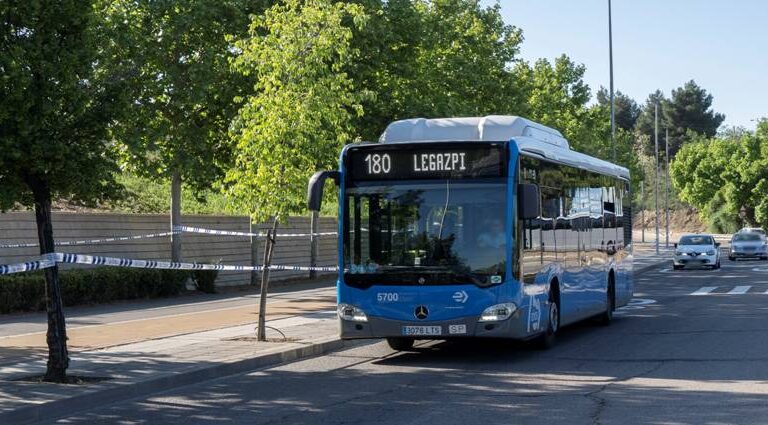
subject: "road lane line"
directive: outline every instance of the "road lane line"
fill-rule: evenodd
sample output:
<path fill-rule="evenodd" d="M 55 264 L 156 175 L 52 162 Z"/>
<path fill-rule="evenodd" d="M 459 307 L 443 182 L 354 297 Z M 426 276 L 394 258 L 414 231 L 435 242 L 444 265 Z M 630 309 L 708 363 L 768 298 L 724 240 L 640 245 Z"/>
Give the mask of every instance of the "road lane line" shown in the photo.
<path fill-rule="evenodd" d="M 695 296 L 706 295 L 710 294 L 713 291 L 719 287 L 716 286 L 704 286 L 706 287 L 702 287 L 699 289 L 690 294 Z"/>
<path fill-rule="evenodd" d="M 751 287 L 752 286 L 736 286 L 730 291 L 726 294 L 744 294 L 748 292 Z"/>

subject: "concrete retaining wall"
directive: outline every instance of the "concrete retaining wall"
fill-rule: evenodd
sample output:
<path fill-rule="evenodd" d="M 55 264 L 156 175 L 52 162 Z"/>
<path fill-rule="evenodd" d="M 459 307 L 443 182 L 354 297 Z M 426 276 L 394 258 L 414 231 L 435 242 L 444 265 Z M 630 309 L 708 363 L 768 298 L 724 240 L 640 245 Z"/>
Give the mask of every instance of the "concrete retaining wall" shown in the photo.
<path fill-rule="evenodd" d="M 57 242 L 61 241 L 103 238 L 165 232 L 170 230 L 168 215 L 156 214 L 102 214 L 57 212 L 53 214 L 54 236 Z M 246 237 L 207 235 L 183 233 L 183 261 L 196 262 L 220 261 L 224 263 L 245 265 L 262 264 L 264 239 L 259 239 L 256 249 L 252 251 L 250 240 Z M 154 238 L 76 246 L 64 246 L 56 248 L 58 252 L 98 255 L 137 259 L 149 259 L 166 260 L 170 258 L 170 236 Z M 34 214 L 30 212 L 13 212 L 0 215 L 0 244 L 37 243 L 37 233 Z M 297 238 L 278 238 L 272 264 L 310 265 L 310 248 L 309 237 Z M 249 231 L 249 218 L 240 216 L 210 216 L 194 215 L 183 217 L 183 225 L 224 230 Z M 0 265 L 28 261 L 39 257 L 39 248 L 0 248 Z M 336 266 L 336 236 L 325 236 L 319 239 L 317 266 Z M 310 233 L 309 217 L 294 217 L 279 226 L 278 233 Z M 222 286 L 241 285 L 250 283 L 250 272 L 221 272 L 216 285 Z M 271 272 L 274 280 L 308 277 L 308 272 Z M 337 230 L 335 218 L 321 218 L 319 222 L 319 232 L 333 232 Z M 257 228 L 265 230 L 272 225 L 260 224 Z M 73 266 L 64 264 L 63 268 Z"/>

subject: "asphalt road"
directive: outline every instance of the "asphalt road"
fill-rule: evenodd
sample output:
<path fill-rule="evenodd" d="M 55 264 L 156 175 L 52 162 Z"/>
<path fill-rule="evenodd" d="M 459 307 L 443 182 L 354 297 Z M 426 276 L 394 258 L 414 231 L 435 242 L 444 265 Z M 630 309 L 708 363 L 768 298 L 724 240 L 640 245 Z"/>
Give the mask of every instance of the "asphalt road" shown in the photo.
<path fill-rule="evenodd" d="M 329 355 L 234 376 L 108 406 L 59 421 L 63 423 L 119 423 L 354 424 L 544 424 L 555 423 L 582 424 L 768 424 L 768 262 L 740 262 L 736 264 L 725 261 L 721 270 L 672 272 L 669 268 L 656 268 L 637 276 L 636 298 L 633 307 L 620 311 L 610 328 L 587 323 L 563 329 L 556 347 L 543 353 L 519 344 L 470 341 L 462 343 L 433 342 L 421 344 L 415 352 L 395 353 L 383 343 L 363 344 Z"/>

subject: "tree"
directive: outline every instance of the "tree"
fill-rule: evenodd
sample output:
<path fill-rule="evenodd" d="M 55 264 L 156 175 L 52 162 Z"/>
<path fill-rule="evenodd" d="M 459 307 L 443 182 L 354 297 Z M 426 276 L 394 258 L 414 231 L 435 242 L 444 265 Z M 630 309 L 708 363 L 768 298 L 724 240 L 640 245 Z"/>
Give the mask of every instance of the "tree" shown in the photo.
<path fill-rule="evenodd" d="M 111 74 L 109 70 L 101 67 L 103 60 L 99 50 L 99 21 L 90 0 L 31 0 L 5 4 L 1 22 L 3 42 L 0 63 L 3 77 L 0 86 L 0 204 L 4 210 L 18 203 L 34 208 L 41 255 L 54 252 L 53 225 L 51 218 L 51 199 L 61 197 L 90 204 L 115 196 L 118 189 L 113 177 L 117 165 L 108 144 L 108 130 L 121 109 L 124 76 Z M 47 341 L 49 353 L 45 380 L 64 382 L 69 361 L 66 340 L 66 330 L 57 267 L 45 269 L 48 324 Z"/>
<path fill-rule="evenodd" d="M 739 146 L 735 143 L 721 140 L 709 140 L 701 137 L 684 145 L 670 165 L 671 182 L 678 191 L 680 198 L 704 212 L 708 204 L 723 188 L 726 183 L 723 173 L 729 166 L 730 161 Z"/>
<path fill-rule="evenodd" d="M 672 95 L 670 99 L 665 98 L 662 92 L 658 90 L 650 95 L 643 108 L 636 125 L 636 132 L 640 135 L 644 135 L 649 142 L 643 147 L 646 154 L 653 155 L 654 149 L 654 106 L 658 101 L 659 107 L 659 150 L 663 153 L 665 146 L 666 129 L 669 129 L 669 138 L 670 158 L 674 157 L 683 144 L 695 139 L 699 135 L 709 138 L 714 137 L 719 127 L 725 118 L 723 114 L 715 113 L 710 108 L 714 98 L 692 80 L 681 87 L 672 91 Z"/>
<path fill-rule="evenodd" d="M 664 140 L 665 134 L 664 130 L 667 126 L 664 110 L 668 102 L 662 91 L 658 90 L 649 95 L 645 103 L 642 108 L 635 125 L 635 132 L 638 139 L 643 141 L 642 148 L 643 153 L 654 157 L 655 143 L 656 106 L 658 105 L 658 135 L 659 151 L 664 153 L 665 144 Z"/>
<path fill-rule="evenodd" d="M 727 209 L 735 216 L 744 211 L 744 224 L 753 225 L 768 225 L 768 202 L 766 198 L 768 191 L 768 123 L 762 119 L 755 133 L 744 137 L 740 140 L 735 151 L 728 160 L 720 159 L 722 172 L 725 182 L 723 189 Z M 715 153 L 718 158 L 722 156 Z"/>
<path fill-rule="evenodd" d="M 641 110 L 635 100 L 620 91 L 614 92 L 614 112 L 616 127 L 628 131 L 634 130 L 635 124 L 640 114 Z M 597 93 L 596 98 L 598 105 L 610 107 L 610 94 L 606 88 L 601 86 Z"/>
<path fill-rule="evenodd" d="M 681 87 L 672 91 L 671 99 L 664 110 L 665 122 L 669 127 L 669 139 L 670 156 L 674 156 L 681 146 L 692 138 L 690 132 L 710 138 L 716 135 L 717 130 L 725 119 L 725 115 L 715 112 L 710 108 L 714 97 L 692 80 Z"/>
<path fill-rule="evenodd" d="M 539 59 L 532 67 L 526 62 L 518 63 L 515 69 L 515 74 L 523 86 L 527 98 L 528 118 L 559 130 L 572 144 L 577 149 L 583 150 L 593 142 L 592 123 L 586 105 L 591 96 L 589 87 L 583 80 L 585 69 L 584 65 L 576 64 L 564 54 L 555 60 L 554 64 L 545 59 Z"/>
<path fill-rule="evenodd" d="M 699 208 L 705 218 L 715 231 L 731 231 L 739 224 L 759 225 L 768 226 L 768 203 L 765 195 L 768 191 L 768 123 L 763 119 L 754 134 L 748 133 L 737 139 L 729 138 L 708 140 L 701 137 L 686 144 L 681 148 L 671 166 L 672 182 L 679 191 L 681 199 Z"/>
<path fill-rule="evenodd" d="M 334 166 L 341 145 L 354 139 L 351 120 L 362 113 L 360 93 L 356 91 L 352 79 L 344 70 L 358 54 L 351 44 L 353 33 L 344 23 L 347 19 L 359 28 L 367 21 L 360 5 L 328 2 L 324 0 L 288 0 L 283 4 L 275 5 L 262 16 L 253 18 L 248 37 L 238 42 L 237 47 L 242 52 L 233 63 L 238 72 L 255 77 L 254 94 L 246 99 L 233 124 L 232 136 L 235 147 L 235 164 L 226 174 L 228 191 L 237 203 L 252 210 L 254 219 L 263 220 L 273 216 L 277 221 L 288 214 L 305 211 L 306 181 L 315 170 Z"/>
<path fill-rule="evenodd" d="M 504 23 L 499 5 L 483 8 L 477 1 L 467 0 L 397 0 L 387 1 L 370 0 L 361 2 L 372 19 L 363 29 L 354 32 L 353 44 L 362 56 L 350 65 L 349 73 L 356 76 L 360 90 L 374 94 L 363 99 L 364 115 L 354 121 L 364 139 L 376 140 L 387 124 L 396 119 L 422 117 L 470 116 L 524 112 L 525 100 L 519 83 L 508 67 L 517 61 L 522 34 L 518 28 Z"/>
<path fill-rule="evenodd" d="M 269 1 L 225 0 L 112 0 L 106 2 L 105 12 L 109 26 L 112 65 L 131 71 L 132 100 L 128 115 L 119 123 L 117 137 L 120 143 L 121 161 L 128 170 L 142 176 L 171 182 L 171 225 L 180 225 L 182 181 L 196 192 L 208 188 L 223 176 L 223 170 L 228 167 L 231 155 L 228 140 L 228 127 L 237 110 L 236 96 L 242 95 L 248 79 L 230 69 L 230 60 L 236 52 L 229 36 L 245 36 L 249 13 L 259 12 Z M 180 235 L 173 235 L 172 240 L 172 256 L 174 261 L 180 261 L 181 250 Z"/>

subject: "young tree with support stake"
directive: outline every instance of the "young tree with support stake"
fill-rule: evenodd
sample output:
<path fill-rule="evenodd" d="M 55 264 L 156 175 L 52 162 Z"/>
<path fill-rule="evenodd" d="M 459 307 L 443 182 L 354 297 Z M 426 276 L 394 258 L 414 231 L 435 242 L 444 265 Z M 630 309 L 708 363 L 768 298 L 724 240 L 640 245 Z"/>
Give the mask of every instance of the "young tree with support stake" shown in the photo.
<path fill-rule="evenodd" d="M 122 93 L 121 78 L 109 74 L 101 65 L 97 16 L 90 0 L 27 0 L 5 5 L 0 23 L 3 42 L 0 54 L 0 145 L 0 205 L 5 210 L 19 204 L 34 208 L 41 255 L 54 252 L 53 224 L 51 217 L 51 200 L 61 197 L 90 204 L 116 195 L 118 187 L 113 177 L 117 167 L 108 145 L 108 128 L 116 117 Z M 57 267 L 45 269 L 48 322 L 47 341 L 49 352 L 45 381 L 66 382 L 69 361 L 65 322 Z"/>
<path fill-rule="evenodd" d="M 340 147 L 351 140 L 351 118 L 361 115 L 360 95 L 354 91 L 352 79 L 343 71 L 357 53 L 351 46 L 352 30 L 342 24 L 347 19 L 357 26 L 362 25 L 365 17 L 360 6 L 319 0 L 289 0 L 270 9 L 263 16 L 254 18 L 248 38 L 236 43 L 242 53 L 234 62 L 234 67 L 243 74 L 256 76 L 255 94 L 246 100 L 233 125 L 235 164 L 227 173 L 226 180 L 230 194 L 241 206 L 251 209 L 255 220 L 262 221 L 272 218 L 273 222 L 270 238 L 274 238 L 278 222 L 290 213 L 303 212 L 306 181 L 313 171 L 332 164 Z M 267 269 L 263 273 L 259 326 L 259 339 L 264 340 L 264 321 L 268 275 Z M 269 266 L 272 244 L 267 243 L 264 265 Z"/>

